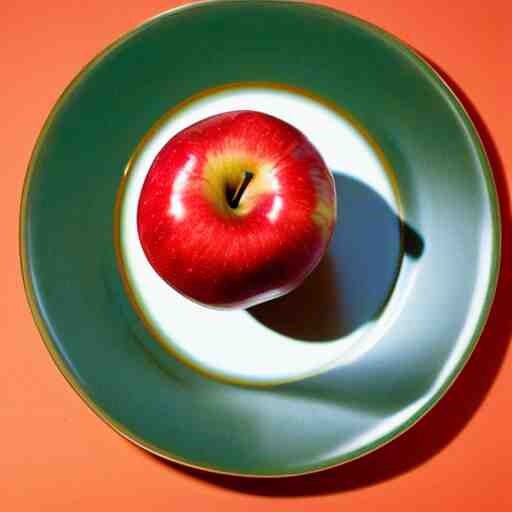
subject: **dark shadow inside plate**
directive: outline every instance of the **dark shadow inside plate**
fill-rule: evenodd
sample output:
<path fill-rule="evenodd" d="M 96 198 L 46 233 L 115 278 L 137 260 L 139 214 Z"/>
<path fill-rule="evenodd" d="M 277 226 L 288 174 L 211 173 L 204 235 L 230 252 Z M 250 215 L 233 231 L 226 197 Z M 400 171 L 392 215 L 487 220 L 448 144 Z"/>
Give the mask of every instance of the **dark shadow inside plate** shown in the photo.
<path fill-rule="evenodd" d="M 342 173 L 334 172 L 338 202 L 338 221 L 328 251 L 317 268 L 300 287 L 285 296 L 249 309 L 251 315 L 271 330 L 301 341 L 332 341 L 349 335 L 359 327 L 375 319 L 384 308 L 393 290 L 401 263 L 403 252 L 416 259 L 420 257 L 424 248 L 423 239 L 414 229 L 403 223 L 384 198 L 363 182 Z"/>

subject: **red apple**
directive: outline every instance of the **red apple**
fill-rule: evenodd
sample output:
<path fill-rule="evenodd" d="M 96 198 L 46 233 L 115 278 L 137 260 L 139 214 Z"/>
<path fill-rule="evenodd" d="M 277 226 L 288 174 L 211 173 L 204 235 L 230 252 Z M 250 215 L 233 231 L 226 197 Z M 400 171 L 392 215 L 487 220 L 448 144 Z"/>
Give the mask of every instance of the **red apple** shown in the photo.
<path fill-rule="evenodd" d="M 282 295 L 296 288 L 319 263 L 331 238 L 336 218 L 336 195 L 333 177 L 319 153 L 301 132 L 289 124 L 273 116 L 253 111 L 235 111 L 209 117 L 185 129 L 173 137 L 157 155 L 145 180 L 138 203 L 137 222 L 141 245 L 152 267 L 170 286 L 185 296 L 203 305 L 228 308 L 245 308 Z"/>

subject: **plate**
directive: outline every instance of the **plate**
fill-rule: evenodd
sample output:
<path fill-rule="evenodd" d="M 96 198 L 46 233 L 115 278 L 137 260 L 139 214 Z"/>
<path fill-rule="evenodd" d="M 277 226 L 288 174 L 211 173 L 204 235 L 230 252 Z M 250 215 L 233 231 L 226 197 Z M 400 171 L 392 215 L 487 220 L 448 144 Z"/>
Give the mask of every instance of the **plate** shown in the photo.
<path fill-rule="evenodd" d="M 324 7 L 276 1 L 223 1 L 200 3 L 163 13 L 120 39 L 91 62 L 64 92 L 47 120 L 32 155 L 23 194 L 21 217 L 21 257 L 26 291 L 40 333 L 59 368 L 86 403 L 121 434 L 161 457 L 203 469 L 239 475 L 280 476 L 308 473 L 341 464 L 375 450 L 409 428 L 441 398 L 468 360 L 487 318 L 495 291 L 500 257 L 500 223 L 493 175 L 476 130 L 458 100 L 433 70 L 410 49 L 390 35 L 358 19 Z M 138 189 L 154 153 L 180 127 L 212 113 L 246 106 L 278 115 L 303 130 L 319 148 L 336 177 L 340 220 L 326 259 L 295 293 L 247 311 L 216 313 L 187 303 L 157 280 L 138 251 L 133 219 Z"/>

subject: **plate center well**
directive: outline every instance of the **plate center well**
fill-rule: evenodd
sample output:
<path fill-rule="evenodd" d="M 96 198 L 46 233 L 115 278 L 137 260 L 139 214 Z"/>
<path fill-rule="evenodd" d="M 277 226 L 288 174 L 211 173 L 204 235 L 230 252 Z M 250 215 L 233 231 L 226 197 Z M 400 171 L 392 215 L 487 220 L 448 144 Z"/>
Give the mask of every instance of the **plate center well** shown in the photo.
<path fill-rule="evenodd" d="M 412 231 L 402 230 L 399 205 L 392 173 L 383 156 L 369 136 L 348 114 L 304 92 L 271 85 L 236 85 L 214 90 L 187 101 L 170 111 L 144 139 L 131 161 L 124 179 L 118 212 L 121 264 L 130 296 L 144 322 L 162 345 L 186 363 L 214 377 L 238 383 L 259 385 L 285 382 L 313 375 L 339 364 L 347 364 L 363 354 L 376 343 L 389 323 L 394 305 L 393 295 L 402 259 L 402 235 L 407 235 L 410 244 L 420 250 L 421 243 Z M 244 109 L 261 111 L 281 118 L 301 130 L 317 148 L 334 174 L 338 198 L 338 223 L 329 249 L 319 266 L 297 290 L 281 298 L 246 310 L 220 311 L 196 305 L 172 290 L 155 272 L 145 257 L 138 238 L 136 219 L 139 194 L 153 160 L 168 140 L 184 128 L 202 119 L 226 111 Z"/>

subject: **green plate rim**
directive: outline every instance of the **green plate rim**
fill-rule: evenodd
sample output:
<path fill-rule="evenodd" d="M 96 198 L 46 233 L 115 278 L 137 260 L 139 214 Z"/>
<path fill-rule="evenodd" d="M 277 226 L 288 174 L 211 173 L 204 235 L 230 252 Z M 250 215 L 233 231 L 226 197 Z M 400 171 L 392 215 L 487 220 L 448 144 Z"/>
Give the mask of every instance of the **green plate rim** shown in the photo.
<path fill-rule="evenodd" d="M 496 292 L 500 269 L 502 245 L 502 226 L 498 195 L 491 166 L 482 141 L 470 116 L 459 98 L 437 71 L 415 50 L 407 42 L 360 18 L 328 6 L 292 0 L 256 0 L 253 4 L 288 4 L 323 10 L 330 14 L 355 21 L 366 30 L 374 33 L 408 56 L 440 86 L 456 110 L 462 122 L 482 168 L 492 216 L 491 276 L 483 306 L 469 345 L 440 390 L 414 415 L 390 433 L 375 440 L 368 446 L 342 458 L 333 464 L 319 464 L 308 471 L 267 475 L 231 472 L 215 467 L 194 465 L 183 459 L 147 442 L 129 431 L 125 426 L 115 421 L 90 398 L 70 372 L 64 360 L 60 357 L 45 323 L 36 299 L 28 267 L 29 257 L 25 243 L 26 237 L 26 217 L 28 193 L 35 170 L 35 164 L 48 130 L 69 95 L 82 78 L 115 49 L 135 34 L 147 28 L 163 16 L 175 15 L 185 10 L 199 9 L 212 4 L 242 4 L 245 0 L 205 0 L 197 3 L 183 5 L 165 11 L 139 24 L 106 47 L 84 66 L 63 91 L 52 108 L 38 136 L 30 157 L 24 181 L 19 209 L 19 255 L 24 289 L 33 318 L 40 335 L 56 366 L 81 399 L 107 424 L 119 434 L 139 446 L 156 455 L 175 463 L 210 472 L 245 477 L 274 478 L 296 476 L 314 473 L 341 465 L 366 455 L 384 446 L 411 428 L 434 407 L 450 388 L 461 372 L 475 349 L 489 316 Z"/>

